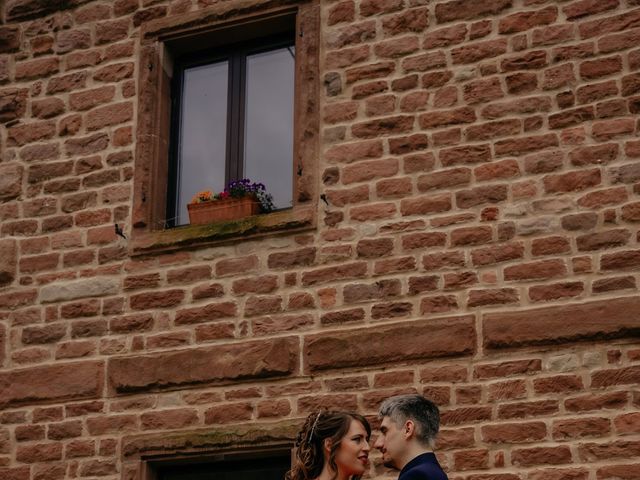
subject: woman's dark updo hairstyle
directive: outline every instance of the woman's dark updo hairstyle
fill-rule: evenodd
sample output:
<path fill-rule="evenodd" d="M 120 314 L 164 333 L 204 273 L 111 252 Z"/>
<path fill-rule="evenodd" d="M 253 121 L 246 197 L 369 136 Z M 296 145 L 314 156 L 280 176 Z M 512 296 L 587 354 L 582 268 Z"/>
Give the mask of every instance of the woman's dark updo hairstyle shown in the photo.
<path fill-rule="evenodd" d="M 357 420 L 363 425 L 367 433 L 367 442 L 371 433 L 371 428 L 367 420 L 361 415 L 352 412 L 330 411 L 315 411 L 308 416 L 296 439 L 296 452 L 293 467 L 285 476 L 285 480 L 311 480 L 316 478 L 321 474 L 324 464 L 324 440 L 328 438 L 331 442 L 328 462 L 333 471 L 337 473 L 337 466 L 335 462 L 335 457 L 340 446 L 340 442 L 349 430 L 352 420 Z M 353 476 L 352 480 L 358 480 L 360 476 Z"/>

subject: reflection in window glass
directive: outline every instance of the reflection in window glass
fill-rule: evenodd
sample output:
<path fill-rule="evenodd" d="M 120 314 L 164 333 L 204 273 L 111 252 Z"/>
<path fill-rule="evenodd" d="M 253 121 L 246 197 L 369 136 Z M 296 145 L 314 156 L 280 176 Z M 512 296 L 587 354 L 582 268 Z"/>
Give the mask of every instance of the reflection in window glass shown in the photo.
<path fill-rule="evenodd" d="M 294 74 L 294 55 L 293 46 L 247 56 L 246 73 L 247 77 L 244 155 L 244 177 L 265 184 L 267 191 L 273 195 L 276 208 L 288 208 L 292 206 L 293 122 Z"/>
<path fill-rule="evenodd" d="M 180 116 L 179 173 L 177 200 L 177 225 L 188 224 L 187 206 L 193 195 L 202 190 L 220 191 L 224 188 L 225 176 L 228 62 L 220 62 L 212 64 L 185 69 L 183 80 L 182 102 Z"/>

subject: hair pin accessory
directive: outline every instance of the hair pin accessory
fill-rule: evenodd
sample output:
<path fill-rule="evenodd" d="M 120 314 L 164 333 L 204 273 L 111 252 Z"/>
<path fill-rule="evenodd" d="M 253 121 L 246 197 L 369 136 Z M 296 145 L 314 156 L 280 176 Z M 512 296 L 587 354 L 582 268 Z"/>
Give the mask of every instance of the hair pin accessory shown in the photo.
<path fill-rule="evenodd" d="M 309 441 L 311 441 L 315 432 L 319 419 L 322 413 L 323 412 L 318 412 L 318 413 L 312 426 L 309 437 Z"/>

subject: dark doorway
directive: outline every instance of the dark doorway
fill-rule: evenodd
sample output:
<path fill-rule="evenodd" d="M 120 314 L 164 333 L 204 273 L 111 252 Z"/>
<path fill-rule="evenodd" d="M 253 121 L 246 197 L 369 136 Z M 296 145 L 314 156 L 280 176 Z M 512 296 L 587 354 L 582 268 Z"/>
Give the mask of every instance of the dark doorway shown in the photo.
<path fill-rule="evenodd" d="M 157 470 L 157 480 L 283 480 L 286 472 L 290 469 L 291 461 L 291 455 L 283 452 L 274 453 L 270 455 L 251 458 L 225 458 L 224 460 L 193 464 L 193 463 L 165 466 Z"/>

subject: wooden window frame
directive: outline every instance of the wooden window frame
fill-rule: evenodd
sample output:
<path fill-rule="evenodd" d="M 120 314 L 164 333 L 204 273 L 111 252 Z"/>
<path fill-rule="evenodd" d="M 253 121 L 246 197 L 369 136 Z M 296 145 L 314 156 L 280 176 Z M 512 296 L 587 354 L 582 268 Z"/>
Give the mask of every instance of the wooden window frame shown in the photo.
<path fill-rule="evenodd" d="M 175 227 L 176 209 L 177 182 L 169 180 L 177 175 L 180 167 L 177 150 L 180 140 L 179 124 L 182 99 L 180 95 L 182 91 L 185 70 L 193 66 L 204 65 L 226 60 L 229 65 L 227 103 L 227 114 L 225 164 L 225 185 L 232 181 L 244 178 L 243 170 L 244 148 L 244 135 L 246 92 L 246 59 L 251 54 L 270 51 L 278 48 L 295 46 L 295 29 L 267 37 L 262 37 L 237 44 L 210 51 L 183 56 L 176 65 L 172 87 L 172 99 L 174 107 L 172 111 L 169 162 L 169 176 L 167 188 L 167 227 Z M 293 178 L 293 167 L 290 174 Z"/>
<path fill-rule="evenodd" d="M 136 154 L 134 178 L 134 195 L 130 249 L 132 255 L 174 250 L 195 245 L 208 245 L 237 240 L 241 237 L 254 237 L 284 231 L 297 231 L 315 228 L 317 222 L 319 127 L 319 0 L 299 2 L 294 1 L 284 6 L 272 7 L 273 3 L 256 0 L 231 0 L 206 9 L 178 16 L 154 20 L 146 24 L 141 32 L 139 64 L 139 99 L 136 136 Z M 204 45 L 208 48 L 229 44 L 231 39 L 242 41 L 271 35 L 281 31 L 295 21 L 295 58 L 294 135 L 293 208 L 238 221 L 207 225 L 166 228 L 167 187 L 169 183 L 169 152 L 171 124 L 171 84 L 173 72 L 173 58 Z"/>

